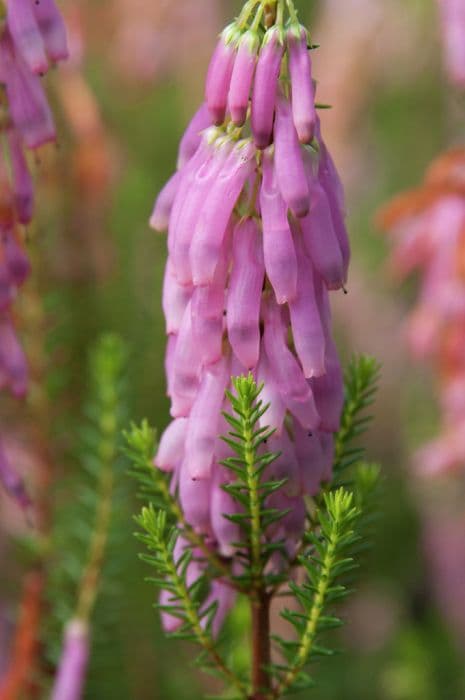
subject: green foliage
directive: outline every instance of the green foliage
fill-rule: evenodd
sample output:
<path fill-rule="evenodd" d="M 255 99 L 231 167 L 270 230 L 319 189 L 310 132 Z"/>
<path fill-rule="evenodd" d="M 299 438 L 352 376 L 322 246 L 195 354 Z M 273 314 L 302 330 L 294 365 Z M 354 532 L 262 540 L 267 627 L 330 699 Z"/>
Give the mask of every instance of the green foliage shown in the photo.
<path fill-rule="evenodd" d="M 346 378 L 346 399 L 341 430 L 336 439 L 336 480 L 344 470 L 352 466 L 349 486 L 331 486 L 316 499 L 316 512 L 311 518 L 297 557 L 280 575 L 267 573 L 267 565 L 272 554 L 278 550 L 284 551 L 284 542 L 269 542 L 266 535 L 269 527 L 286 514 L 269 506 L 269 497 L 286 483 L 286 479 L 276 480 L 267 477 L 266 470 L 279 455 L 266 450 L 266 443 L 273 433 L 268 427 L 259 427 L 259 421 L 269 408 L 259 399 L 263 386 L 257 386 L 252 375 L 232 378 L 233 392 L 226 392 L 233 410 L 223 414 L 231 429 L 223 439 L 233 454 L 222 462 L 232 473 L 234 480 L 222 487 L 238 503 L 238 513 L 224 516 L 239 525 L 242 534 L 237 546 L 237 559 L 241 564 L 241 573 L 232 572 L 227 562 L 216 555 L 200 535 L 189 526 L 170 487 L 169 477 L 152 466 L 156 444 L 155 433 L 145 421 L 126 432 L 126 453 L 132 464 L 131 473 L 138 479 L 140 496 L 147 504 L 136 520 L 142 531 L 136 535 L 149 551 L 140 557 L 157 572 L 149 580 L 166 593 L 162 603 L 157 606 L 163 613 L 179 620 L 171 635 L 195 642 L 203 650 L 197 662 L 205 670 L 221 677 L 237 698 L 250 698 L 249 684 L 228 666 L 210 632 L 216 610 L 204 602 L 211 579 L 223 578 L 251 600 L 275 594 L 282 584 L 289 580 L 292 566 L 301 566 L 305 573 L 305 580 L 300 584 L 290 581 L 289 590 L 298 605 L 298 611 L 286 609 L 280 614 L 293 626 L 296 640 L 274 637 L 282 654 L 282 661 L 267 668 L 272 681 L 270 690 L 263 689 L 263 698 L 274 700 L 313 685 L 313 679 L 304 669 L 318 657 L 334 655 L 334 650 L 320 642 L 322 633 L 340 626 L 342 622 L 332 609 L 350 593 L 351 577 L 357 565 L 354 557 L 366 544 L 372 516 L 371 503 L 379 475 L 379 467 L 362 462 L 363 450 L 352 443 L 366 428 L 369 418 L 363 413 L 373 400 L 379 368 L 372 359 L 361 357 L 350 365 Z M 197 578 L 193 583 L 187 575 L 188 567 L 201 564 Z M 176 560 L 173 552 L 180 536 L 191 546 L 176 549 Z"/>
<path fill-rule="evenodd" d="M 203 669 L 221 677 L 239 692 L 241 697 L 246 697 L 244 684 L 229 668 L 221 655 L 211 633 L 211 624 L 216 611 L 216 605 L 202 605 L 202 586 L 206 575 L 199 576 L 190 586 L 187 581 L 187 570 L 193 559 L 193 550 L 187 546 L 175 561 L 174 550 L 179 534 L 176 528 L 167 526 L 167 516 L 163 510 L 155 511 L 153 506 L 143 508 L 141 513 L 136 519 L 143 532 L 135 534 L 141 542 L 145 544 L 150 553 L 141 555 L 142 560 L 155 568 L 157 576 L 147 579 L 169 593 L 169 605 L 157 604 L 158 609 L 174 618 L 179 618 L 180 626 L 170 636 L 196 642 L 201 648 L 203 652 L 196 662 Z"/>
<path fill-rule="evenodd" d="M 67 621 L 76 614 L 87 619 L 92 613 L 97 594 L 103 587 L 105 596 L 114 586 L 114 580 L 102 580 L 102 567 L 106 567 L 105 554 L 113 535 L 117 536 L 114 519 L 115 499 L 119 500 L 117 492 L 117 478 L 119 470 L 118 442 L 125 415 L 124 401 L 124 371 L 126 352 L 123 342 L 115 335 L 109 334 L 101 337 L 89 354 L 89 397 L 84 408 L 86 418 L 79 435 L 76 465 L 63 480 L 60 492 L 57 494 L 60 505 L 55 510 L 54 525 L 48 563 L 49 578 L 47 588 L 50 610 L 46 628 L 47 653 L 52 663 L 56 663 L 60 651 L 62 630 Z M 98 639 L 99 634 L 94 631 L 93 639 Z"/>
<path fill-rule="evenodd" d="M 276 577 L 264 575 L 264 570 L 271 555 L 278 549 L 284 550 L 284 543 L 276 542 L 267 542 L 264 537 L 268 527 L 283 517 L 285 513 L 267 505 L 268 497 L 285 484 L 286 480 L 267 480 L 265 470 L 280 454 L 259 449 L 265 444 L 274 431 L 266 427 L 259 428 L 258 422 L 268 409 L 259 398 L 263 386 L 257 386 L 251 374 L 247 377 L 238 377 L 233 379 L 233 385 L 237 395 L 227 392 L 234 414 L 222 413 L 233 430 L 222 438 L 234 452 L 234 456 L 226 459 L 222 462 L 235 475 L 235 481 L 222 487 L 240 505 L 240 512 L 226 517 L 240 526 L 245 536 L 244 540 L 238 544 L 238 549 L 246 554 L 243 558 L 244 572 L 239 579 L 246 586 L 259 587 L 274 583 Z"/>
<path fill-rule="evenodd" d="M 337 488 L 341 483 L 346 471 L 351 467 L 361 461 L 364 455 L 364 448 L 359 445 L 354 445 L 354 441 L 364 433 L 373 418 L 365 411 L 373 404 L 379 378 L 380 366 L 374 358 L 367 356 L 361 355 L 350 362 L 345 374 L 345 399 L 340 428 L 336 436 L 335 445 L 335 460 L 333 470 L 333 481 L 330 488 Z"/>
<path fill-rule="evenodd" d="M 333 650 L 321 644 L 319 635 L 326 630 L 338 627 L 343 623 L 338 617 L 328 613 L 328 608 L 344 599 L 350 593 L 343 582 L 345 576 L 354 569 L 356 565 L 350 551 L 358 540 L 356 526 L 360 513 L 352 493 L 341 488 L 336 491 L 324 495 L 324 507 L 319 509 L 317 515 L 317 530 L 306 533 L 305 540 L 311 548 L 299 557 L 299 562 L 306 572 L 306 580 L 301 585 L 291 581 L 290 588 L 302 609 L 298 612 L 286 609 L 280 615 L 294 627 L 298 640 L 292 641 L 276 638 L 285 660 L 285 664 L 273 665 L 271 672 L 278 679 L 276 687 L 271 696 L 277 699 L 283 696 L 314 684 L 313 679 L 304 670 L 306 665 L 318 657 L 334 655 Z"/>

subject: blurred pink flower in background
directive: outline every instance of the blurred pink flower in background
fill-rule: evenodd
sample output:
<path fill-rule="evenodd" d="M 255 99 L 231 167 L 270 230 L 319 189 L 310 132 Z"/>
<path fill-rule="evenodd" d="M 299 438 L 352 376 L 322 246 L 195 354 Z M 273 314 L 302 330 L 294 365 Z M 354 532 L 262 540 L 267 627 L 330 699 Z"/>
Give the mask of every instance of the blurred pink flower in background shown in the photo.
<path fill-rule="evenodd" d="M 450 80 L 459 87 L 465 88 L 465 0 L 438 0 L 443 32 L 444 62 Z"/>
<path fill-rule="evenodd" d="M 400 279 L 417 272 L 421 284 L 415 307 L 407 320 L 407 336 L 412 355 L 416 358 L 427 360 L 432 364 L 438 380 L 442 427 L 438 437 L 420 449 L 415 458 L 415 466 L 424 473 L 434 474 L 465 468 L 465 402 L 463 391 L 465 384 L 465 149 L 455 149 L 438 158 L 429 169 L 423 186 L 411 192 L 401 195 L 381 211 L 379 218 L 382 227 L 390 232 L 393 248 L 390 265 L 393 271 Z"/>

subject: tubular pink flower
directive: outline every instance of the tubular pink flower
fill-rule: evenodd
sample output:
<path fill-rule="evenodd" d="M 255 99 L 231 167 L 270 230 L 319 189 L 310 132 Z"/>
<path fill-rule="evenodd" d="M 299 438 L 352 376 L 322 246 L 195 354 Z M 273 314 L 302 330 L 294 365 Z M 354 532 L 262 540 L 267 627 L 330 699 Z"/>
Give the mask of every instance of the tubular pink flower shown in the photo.
<path fill-rule="evenodd" d="M 180 142 L 178 153 L 177 167 L 180 171 L 193 156 L 197 150 L 201 142 L 202 136 L 201 132 L 211 125 L 211 117 L 206 103 L 203 103 L 194 115 L 187 127 Z"/>
<path fill-rule="evenodd" d="M 242 35 L 234 64 L 229 91 L 228 102 L 232 120 L 237 126 L 242 126 L 246 120 L 249 103 L 250 94 L 257 60 L 257 54 L 259 46 L 259 38 L 257 33 L 253 30 L 249 30 Z"/>
<path fill-rule="evenodd" d="M 275 164 L 277 180 L 283 198 L 295 216 L 301 218 L 307 215 L 310 207 L 310 197 L 307 179 L 304 167 L 301 147 L 293 121 L 289 103 L 284 97 L 280 96 L 277 101 L 275 129 Z"/>
<path fill-rule="evenodd" d="M 317 134 L 320 150 L 320 154 L 318 174 L 318 178 L 327 196 L 334 228 L 339 244 L 343 262 L 344 270 L 344 281 L 347 281 L 349 263 L 351 255 L 349 239 L 345 223 L 345 213 L 344 192 L 342 184 L 333 161 L 321 137 L 319 124 L 317 122 Z"/>
<path fill-rule="evenodd" d="M 214 580 L 211 585 L 211 590 L 201 609 L 206 610 L 214 601 L 217 605 L 216 610 L 212 623 L 211 630 L 213 638 L 217 637 L 223 625 L 227 615 L 233 606 L 236 598 L 236 593 L 232 587 L 224 583 L 220 580 Z M 202 626 L 206 626 L 207 620 L 205 617 L 202 621 Z"/>
<path fill-rule="evenodd" d="M 279 453 L 277 459 L 271 464 L 267 470 L 267 478 L 276 480 L 287 479 L 286 484 L 279 490 L 288 497 L 295 497 L 301 494 L 299 466 L 293 443 L 290 438 L 287 430 L 283 430 L 281 435 L 272 435 L 264 446 L 264 449 L 268 452 Z"/>
<path fill-rule="evenodd" d="M 225 391 L 229 378 L 229 363 L 227 358 L 223 358 L 217 365 L 211 366 L 205 370 L 200 388 L 189 418 L 189 423 L 185 451 L 185 458 L 183 466 L 184 473 L 194 479 L 207 479 L 210 475 L 213 461 L 220 418 L 220 413 L 224 398 Z"/>
<path fill-rule="evenodd" d="M 196 287 L 192 299 L 192 324 L 194 337 L 201 349 L 203 366 L 214 364 L 221 359 L 223 352 L 224 315 L 225 301 L 225 292 L 228 269 L 228 257 L 224 249 L 217 266 L 212 284 L 207 287 Z"/>
<path fill-rule="evenodd" d="M 310 432 L 298 424 L 294 422 L 294 436 L 296 453 L 299 464 L 300 470 L 302 488 L 304 492 L 312 496 L 316 495 L 319 492 L 323 475 L 325 463 L 325 458 L 320 439 L 320 435 L 318 431 Z"/>
<path fill-rule="evenodd" d="M 263 180 L 260 192 L 260 203 L 263 227 L 263 238 L 264 260 L 267 276 L 273 287 L 278 303 L 282 304 L 295 298 L 297 291 L 297 260 L 293 241 L 287 215 L 287 208 L 279 191 L 271 153 L 265 152 L 263 159 Z"/>
<path fill-rule="evenodd" d="M 231 482 L 231 472 L 219 464 L 214 464 L 213 481 L 211 491 L 210 513 L 212 530 L 220 554 L 225 557 L 232 557 L 237 550 L 233 543 L 238 543 L 241 539 L 241 532 L 238 524 L 230 521 L 225 515 L 232 515 L 238 512 L 238 507 L 235 500 L 227 493 L 223 490 L 222 486 Z"/>
<path fill-rule="evenodd" d="M 189 457 L 187 453 L 182 464 L 179 476 L 179 498 L 182 509 L 188 523 L 198 532 L 207 533 L 210 531 L 210 502 L 211 482 L 209 478 L 197 479 L 193 479 L 189 470 Z"/>
<path fill-rule="evenodd" d="M 17 217 L 19 222 L 24 225 L 30 223 L 33 214 L 34 200 L 34 193 L 32 180 L 24 153 L 20 137 L 14 129 L 8 130 L 8 140 L 13 182 L 13 190 Z"/>
<path fill-rule="evenodd" d="M 220 257 L 223 242 L 227 227 L 237 201 L 247 179 L 255 167 L 255 149 L 252 143 L 246 139 L 237 144 L 224 165 L 201 211 L 192 242 L 190 252 L 190 257 L 194 286 L 203 286 L 211 283 Z"/>
<path fill-rule="evenodd" d="M 192 296 L 193 288 L 184 286 L 179 283 L 174 273 L 173 265 L 169 259 L 165 271 L 162 298 L 162 307 L 165 315 L 166 325 L 166 332 L 168 335 L 174 333 L 179 333 L 186 308 Z"/>
<path fill-rule="evenodd" d="M 233 237 L 233 260 L 227 300 L 227 324 L 229 341 L 234 352 L 246 369 L 253 369 L 258 363 L 260 347 L 260 333 L 259 324 L 261 297 L 265 273 L 264 268 L 263 256 L 257 223 L 251 217 L 239 222 L 235 229 Z"/>
<path fill-rule="evenodd" d="M 265 149 L 272 143 L 273 124 L 279 75 L 284 51 L 280 30 L 276 27 L 272 27 L 267 31 L 260 51 L 255 74 L 253 89 L 251 111 L 251 126 L 256 148 Z"/>
<path fill-rule="evenodd" d="M 340 422 L 344 401 L 344 392 L 343 375 L 338 356 L 336 347 L 332 339 L 329 335 L 326 339 L 326 357 L 325 361 L 326 373 L 322 376 L 314 378 L 310 381 L 317 409 L 321 419 L 320 429 L 324 431 L 333 432 L 337 432 L 340 427 Z"/>
<path fill-rule="evenodd" d="M 52 115 L 39 78 L 31 73 L 23 62 L 18 57 L 17 60 L 9 62 L 6 79 L 6 90 L 11 117 L 14 125 L 21 134 L 25 144 L 28 148 L 35 149 L 48 142 L 55 140 L 56 134 Z"/>
<path fill-rule="evenodd" d="M 42 35 L 34 11 L 34 4 L 29 0 L 7 0 L 7 25 L 16 49 L 32 72 L 39 75 L 45 73 L 48 68 L 48 64 Z"/>
<path fill-rule="evenodd" d="M 0 368 L 6 375 L 9 387 L 13 395 L 17 397 L 22 397 L 26 394 L 28 385 L 28 373 L 26 359 L 13 327 L 12 323 L 7 317 L 3 317 L 0 321 Z"/>
<path fill-rule="evenodd" d="M 2 441 L 0 441 L 0 481 L 8 494 L 17 504 L 20 508 L 24 510 L 28 508 L 33 504 L 28 494 L 23 480 L 17 472 L 12 466 L 6 454 Z"/>
<path fill-rule="evenodd" d="M 287 41 L 289 56 L 289 69 L 291 81 L 292 97 L 292 108 L 293 120 L 300 143 L 310 143 L 314 135 L 316 120 L 315 100 L 310 55 L 308 47 L 308 39 L 306 30 L 300 25 L 294 26 L 287 32 Z"/>
<path fill-rule="evenodd" d="M 184 450 L 188 424 L 188 418 L 177 418 L 170 423 L 165 430 L 162 435 L 159 442 L 157 453 L 154 459 L 154 465 L 164 472 L 173 472 L 180 464 L 184 457 Z"/>
<path fill-rule="evenodd" d="M 323 459 L 322 482 L 330 482 L 333 475 L 334 453 L 334 442 L 333 435 L 327 432 L 321 431 L 319 435 L 322 448 Z"/>
<path fill-rule="evenodd" d="M 312 261 L 314 267 L 330 290 L 336 290 L 343 287 L 346 275 L 340 245 L 334 229 L 331 211 L 326 193 L 318 181 L 313 181 L 310 186 L 311 198 L 310 210 L 307 216 L 300 220 L 301 229 L 306 250 Z"/>
<path fill-rule="evenodd" d="M 275 381 L 275 378 L 270 369 L 268 359 L 262 348 L 260 359 L 257 369 L 257 382 L 264 385 L 261 395 L 261 399 L 264 405 L 269 405 L 267 412 L 260 419 L 259 424 L 261 428 L 268 427 L 276 431 L 277 435 L 281 434 L 282 429 L 286 412 L 286 407 L 282 399 L 279 388 Z"/>
<path fill-rule="evenodd" d="M 181 173 L 177 170 L 168 181 L 162 189 L 156 199 L 150 219 L 150 226 L 157 231 L 161 232 L 167 230 L 171 212 L 178 188 L 181 177 Z"/>
<path fill-rule="evenodd" d="M 193 237 L 202 209 L 218 179 L 221 172 L 231 152 L 232 144 L 229 140 L 220 140 L 212 145 L 212 154 L 210 159 L 190 177 L 190 188 L 186 195 L 184 204 L 180 213 L 177 225 L 174 245 L 173 260 L 177 277 L 182 284 L 192 284 L 193 276 L 190 257 L 190 253 Z"/>
<path fill-rule="evenodd" d="M 28 257 L 19 243 L 13 231 L 8 231 L 3 236 L 3 242 L 6 267 L 12 283 L 18 287 L 22 285 L 30 273 L 31 267 Z"/>
<path fill-rule="evenodd" d="M 186 165 L 182 168 L 180 180 L 174 200 L 170 216 L 168 231 L 168 248 L 170 255 L 174 252 L 176 233 L 187 195 L 191 187 L 197 171 L 214 156 L 213 145 L 218 136 L 218 131 L 216 127 L 212 127 L 203 133 L 200 143 L 195 153 Z"/>
<path fill-rule="evenodd" d="M 42 35 L 48 58 L 53 62 L 57 62 L 67 59 L 69 55 L 67 41 L 67 35 L 65 25 L 62 16 L 53 0 L 35 0 L 34 6 L 34 10 L 37 22 Z"/>
<path fill-rule="evenodd" d="M 81 700 L 83 693 L 89 657 L 89 637 L 87 625 L 83 621 L 76 619 L 69 622 L 66 627 L 63 648 L 51 696 L 51 700 Z"/>
<path fill-rule="evenodd" d="M 298 277 L 296 298 L 289 303 L 290 315 L 294 342 L 297 354 L 303 368 L 305 377 L 309 378 L 321 376 L 325 371 L 325 338 L 318 306 L 316 300 L 312 266 L 305 254 L 302 243 L 297 240 Z"/>
<path fill-rule="evenodd" d="M 237 31 L 233 23 L 223 31 L 218 42 L 210 63 L 207 75 L 205 97 L 212 119 L 215 124 L 220 125 L 224 122 L 226 113 L 229 89 L 235 61 L 237 40 Z"/>
<path fill-rule="evenodd" d="M 269 298 L 264 300 L 263 310 L 264 324 L 264 345 L 270 369 L 277 381 L 284 403 L 288 398 L 296 401 L 303 402 L 307 400 L 311 393 L 300 365 L 288 347 L 285 338 L 286 331 L 283 322 L 281 309 Z"/>
<path fill-rule="evenodd" d="M 199 384 L 201 365 L 201 349 L 195 341 L 192 330 L 191 302 L 189 302 L 184 313 L 179 334 L 176 341 L 171 368 L 171 375 L 172 379 L 170 388 L 172 403 L 171 416 L 176 417 L 184 417 L 188 416 L 196 397 Z"/>

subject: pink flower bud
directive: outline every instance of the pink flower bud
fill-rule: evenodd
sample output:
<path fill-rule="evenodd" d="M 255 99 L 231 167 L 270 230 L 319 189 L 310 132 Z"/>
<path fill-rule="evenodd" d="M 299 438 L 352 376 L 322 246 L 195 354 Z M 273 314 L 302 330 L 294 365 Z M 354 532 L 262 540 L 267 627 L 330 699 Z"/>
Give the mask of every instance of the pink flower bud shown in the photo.
<path fill-rule="evenodd" d="M 302 243 L 296 235 L 298 267 L 297 293 L 295 299 L 290 302 L 289 306 L 293 336 L 296 351 L 303 368 L 305 377 L 309 378 L 321 376 L 325 371 L 325 338 L 319 311 L 315 296 L 315 290 L 312 265 L 306 256 Z"/>
<path fill-rule="evenodd" d="M 307 215 L 310 205 L 310 197 L 307 179 L 304 167 L 301 147 L 293 121 L 290 106 L 287 100 L 280 96 L 277 102 L 275 130 L 275 165 L 278 184 L 283 198 L 295 216 L 301 218 Z"/>
<path fill-rule="evenodd" d="M 30 72 L 27 66 L 18 57 L 16 61 L 10 60 L 7 67 L 6 84 L 6 89 L 10 113 L 13 123 L 21 134 L 25 144 L 29 148 L 34 149 L 48 142 L 55 140 L 55 129 L 51 112 L 39 78 Z"/>
<path fill-rule="evenodd" d="M 344 400 L 344 386 L 343 375 L 338 356 L 336 347 L 330 335 L 327 336 L 326 343 L 326 357 L 325 361 L 326 369 L 326 373 L 322 376 L 314 378 L 310 381 L 317 409 L 321 419 L 321 430 L 336 433 L 339 429 Z"/>
<path fill-rule="evenodd" d="M 315 496 L 319 492 L 325 464 L 325 459 L 318 431 L 308 431 L 295 421 L 293 427 L 296 453 L 299 464 L 303 492 L 311 496 Z"/>
<path fill-rule="evenodd" d="M 260 314 L 261 296 L 264 279 L 264 265 L 259 232 L 257 224 L 252 218 L 241 220 L 235 229 L 233 240 L 233 263 L 229 285 L 227 305 L 227 324 L 229 340 L 235 354 L 245 367 L 250 369 L 256 366 L 259 358 L 260 340 L 259 318 Z"/>
<path fill-rule="evenodd" d="M 238 506 L 235 500 L 227 493 L 223 490 L 222 486 L 232 481 L 232 476 L 230 471 L 221 465 L 215 465 L 213 472 L 213 483 L 211 491 L 210 515 L 211 519 L 211 526 L 220 554 L 226 557 L 232 557 L 237 550 L 233 543 L 238 543 L 241 539 L 241 532 L 237 523 L 233 523 L 224 515 L 232 515 L 238 512 Z"/>
<path fill-rule="evenodd" d="M 183 465 L 183 474 L 189 475 L 193 479 L 205 479 L 210 476 L 220 419 L 220 413 L 229 376 L 229 363 L 227 358 L 223 358 L 217 365 L 213 365 L 204 371 L 202 382 L 190 414 L 186 445 L 185 459 Z"/>
<path fill-rule="evenodd" d="M 171 416 L 176 417 L 187 417 L 196 397 L 199 384 L 201 365 L 201 350 L 198 344 L 194 342 L 194 338 L 192 330 L 191 309 L 191 302 L 189 302 L 184 313 L 179 334 L 176 342 L 171 370 L 170 394 L 172 401 Z"/>
<path fill-rule="evenodd" d="M 252 30 L 248 30 L 241 37 L 237 54 L 235 60 L 231 80 L 228 101 L 229 108 L 232 120 L 237 126 L 241 126 L 245 123 L 249 104 L 249 100 L 257 58 L 257 54 L 259 46 L 259 38 L 257 33 Z"/>
<path fill-rule="evenodd" d="M 179 145 L 177 167 L 180 171 L 193 156 L 199 147 L 202 137 L 201 132 L 211 125 L 211 117 L 207 106 L 204 102 L 193 117 L 185 131 Z"/>
<path fill-rule="evenodd" d="M 13 190 L 17 217 L 20 223 L 25 225 L 31 222 L 33 212 L 34 200 L 34 194 L 33 183 L 24 153 L 20 137 L 15 129 L 10 129 L 8 133 L 8 141 L 13 180 Z"/>
<path fill-rule="evenodd" d="M 32 504 L 31 500 L 27 492 L 23 479 L 12 466 L 5 452 L 2 441 L 0 441 L 0 481 L 8 494 L 10 495 L 22 510 L 29 508 Z"/>
<path fill-rule="evenodd" d="M 206 82 L 206 88 L 205 97 L 212 119 L 215 124 L 220 125 L 224 122 L 226 113 L 228 96 L 236 53 L 237 39 L 238 39 L 237 30 L 233 24 L 226 28 L 221 35 L 216 47 L 209 66 Z"/>
<path fill-rule="evenodd" d="M 0 367 L 7 376 L 10 389 L 13 395 L 17 397 L 22 397 L 27 393 L 28 379 L 28 374 L 26 358 L 19 342 L 12 324 L 8 318 L 5 317 L 0 320 Z"/>
<path fill-rule="evenodd" d="M 69 54 L 68 50 L 66 30 L 62 16 L 53 0 L 35 0 L 34 8 L 35 14 L 44 42 L 47 55 L 51 61 L 56 62 L 67 59 Z"/>
<path fill-rule="evenodd" d="M 195 288 L 192 301 L 192 323 L 194 338 L 201 349 L 203 367 L 219 361 L 223 353 L 223 343 L 225 296 L 226 283 L 229 260 L 228 251 L 229 245 L 225 245 L 215 272 L 212 284 L 206 287 L 199 287 Z M 227 233 L 227 238 L 231 237 Z"/>
<path fill-rule="evenodd" d="M 307 32 L 301 25 L 291 27 L 287 34 L 289 58 L 289 68 L 292 92 L 292 108 L 293 120 L 300 143 L 310 143 L 314 134 L 316 119 L 315 104 L 310 55 L 307 44 Z"/>
<path fill-rule="evenodd" d="M 30 273 L 31 267 L 27 256 L 24 250 L 13 231 L 10 231 L 4 234 L 3 239 L 5 262 L 6 266 L 11 282 L 18 287 L 22 285 Z"/>
<path fill-rule="evenodd" d="M 7 23 L 16 51 L 20 54 L 30 70 L 36 74 L 42 74 L 47 71 L 48 65 L 43 41 L 36 18 L 34 11 L 34 6 L 32 0 L 7 0 Z"/>
<path fill-rule="evenodd" d="M 179 185 L 181 177 L 181 173 L 178 171 L 173 174 L 157 196 L 150 219 L 150 226 L 157 231 L 161 232 L 167 230 L 169 224 L 169 220 L 174 201 Z"/>
<path fill-rule="evenodd" d="M 286 329 L 283 322 L 281 309 L 268 297 L 263 303 L 264 326 L 264 345 L 270 369 L 276 380 L 285 403 L 288 398 L 302 402 L 306 401 L 311 394 L 301 367 L 287 345 L 286 338 Z"/>
<path fill-rule="evenodd" d="M 344 284 L 346 275 L 340 245 L 334 229 L 331 211 L 326 193 L 318 181 L 312 181 L 311 186 L 311 205 L 309 214 L 300 220 L 305 248 L 312 261 L 313 265 L 324 281 L 327 287 L 332 290 L 340 289 Z"/>
<path fill-rule="evenodd" d="M 170 423 L 162 434 L 158 447 L 157 453 L 154 459 L 154 465 L 164 472 L 173 472 L 180 464 L 184 457 L 184 451 L 188 422 L 188 418 L 177 418 Z"/>
<path fill-rule="evenodd" d="M 272 141 L 273 125 L 279 76 L 284 49 L 281 37 L 280 30 L 276 27 L 272 27 L 266 33 L 257 63 L 253 88 L 251 112 L 251 124 L 253 136 L 257 148 L 264 149 L 268 147 Z"/>
<path fill-rule="evenodd" d="M 208 198 L 211 191 L 218 179 L 219 175 L 231 152 L 232 144 L 230 140 L 223 140 L 212 145 L 211 156 L 190 178 L 190 187 L 186 194 L 184 204 L 178 218 L 174 245 L 173 260 L 176 274 L 181 284 L 192 284 L 193 276 L 191 266 L 190 253 L 193 236 L 203 207 Z"/>
<path fill-rule="evenodd" d="M 162 305 L 166 322 L 166 334 L 179 333 L 186 308 L 192 296 L 193 288 L 181 285 L 175 277 L 172 262 L 169 258 L 167 264 L 165 271 L 162 296 Z"/>
<path fill-rule="evenodd" d="M 189 471 L 189 457 L 186 451 L 186 455 L 181 468 L 179 479 L 179 498 L 182 509 L 187 521 L 196 531 L 204 533 L 209 533 L 210 529 L 210 504 L 211 482 L 209 478 L 197 479 L 193 479 Z"/>
<path fill-rule="evenodd" d="M 260 203 L 263 226 L 263 240 L 265 268 L 267 276 L 273 287 L 278 303 L 282 304 L 295 298 L 297 290 L 297 260 L 292 236 L 287 215 L 287 207 L 279 191 L 272 156 L 267 151 L 263 159 L 263 180 L 260 195 Z"/>
<path fill-rule="evenodd" d="M 211 628 L 212 635 L 214 639 L 218 636 L 227 615 L 233 606 L 236 598 L 236 592 L 232 587 L 220 580 L 213 580 L 210 592 L 201 609 L 206 610 L 215 601 L 217 605 Z M 205 627 L 207 619 L 203 617 L 202 626 Z"/>
<path fill-rule="evenodd" d="M 211 283 L 219 260 L 227 227 L 237 201 L 247 179 L 255 167 L 255 148 L 251 142 L 244 140 L 237 144 L 224 165 L 202 208 L 191 245 L 190 256 L 194 285 L 203 286 Z"/>
<path fill-rule="evenodd" d="M 286 407 L 281 397 L 280 390 L 270 369 L 268 359 L 262 348 L 259 364 L 257 370 L 257 381 L 260 386 L 263 382 L 264 386 L 260 396 L 264 406 L 269 404 L 269 407 L 265 414 L 260 418 L 259 422 L 260 428 L 269 427 L 274 430 L 279 435 L 283 429 L 283 425 L 286 412 Z"/>
<path fill-rule="evenodd" d="M 68 623 L 66 627 L 63 648 L 51 696 L 51 700 L 81 700 L 83 694 L 89 657 L 89 637 L 87 625 L 83 621 L 76 619 Z"/>

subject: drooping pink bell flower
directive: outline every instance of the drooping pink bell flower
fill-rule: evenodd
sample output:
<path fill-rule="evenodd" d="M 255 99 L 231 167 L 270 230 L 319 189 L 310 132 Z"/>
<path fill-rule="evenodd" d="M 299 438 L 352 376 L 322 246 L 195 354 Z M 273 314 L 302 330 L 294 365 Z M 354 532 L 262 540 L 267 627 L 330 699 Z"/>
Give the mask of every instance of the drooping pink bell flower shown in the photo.
<path fill-rule="evenodd" d="M 151 227 L 157 231 L 162 232 L 167 230 L 170 216 L 172 208 L 179 184 L 181 176 L 180 171 L 177 171 L 169 180 L 163 188 L 155 201 L 150 220 Z"/>
<path fill-rule="evenodd" d="M 90 651 L 89 631 L 86 623 L 77 619 L 69 622 L 66 627 L 63 645 L 56 676 L 51 694 L 51 700 L 81 700 L 83 694 Z"/>
<path fill-rule="evenodd" d="M 53 62 L 59 62 L 67 59 L 69 55 L 66 28 L 63 18 L 56 5 L 54 0 L 35 0 L 34 5 L 34 13 L 41 33 L 48 58 Z"/>
<path fill-rule="evenodd" d="M 32 219 L 34 204 L 34 192 L 32 179 L 25 156 L 22 143 L 18 133 L 14 130 L 10 129 L 8 133 L 8 142 L 12 174 L 12 184 L 16 213 L 19 223 L 25 225 L 29 224 Z"/>
<path fill-rule="evenodd" d="M 295 216 L 301 218 L 307 215 L 310 205 L 310 194 L 303 159 L 302 152 L 293 121 L 290 106 L 287 100 L 280 96 L 277 101 L 275 131 L 275 163 L 277 180 L 282 196 L 289 208 Z"/>
<path fill-rule="evenodd" d="M 8 386 L 13 395 L 17 397 L 22 397 L 26 394 L 28 385 L 28 372 L 26 359 L 22 348 L 17 337 L 11 320 L 7 317 L 0 317 L 0 370 L 6 378 Z"/>
<path fill-rule="evenodd" d="M 40 75 L 46 72 L 48 68 L 48 64 L 43 39 L 34 10 L 34 4 L 29 0 L 7 0 L 7 9 L 6 22 L 16 50 L 21 56 L 28 67 L 34 74 Z"/>
<path fill-rule="evenodd" d="M 308 36 L 304 27 L 294 24 L 288 31 L 287 36 L 289 59 L 289 70 L 291 82 L 292 98 L 292 112 L 294 124 L 300 142 L 307 144 L 313 139 L 316 122 L 315 97 L 312 76 L 311 62 L 308 44 Z"/>
<path fill-rule="evenodd" d="M 231 115 L 232 122 L 238 126 L 242 126 L 246 120 L 250 96 L 257 59 L 257 55 L 259 47 L 259 37 L 256 31 L 251 29 L 244 33 L 240 40 L 231 79 L 228 98 L 228 104 Z"/>
<path fill-rule="evenodd" d="M 201 133 L 211 125 L 211 116 L 207 104 L 203 103 L 193 117 L 185 131 L 181 139 L 178 151 L 177 169 L 181 170 L 196 152 L 200 144 L 202 136 Z"/>
<path fill-rule="evenodd" d="M 260 205 L 263 228 L 263 236 L 264 258 L 266 273 L 273 287 L 278 303 L 283 304 L 295 298 L 297 291 L 297 261 L 294 243 L 288 219 L 287 208 L 279 190 L 272 157 L 269 152 L 265 152 L 263 158 L 263 179 L 260 194 Z"/>
<path fill-rule="evenodd" d="M 232 267 L 227 298 L 226 316 L 229 341 L 234 352 L 237 357 L 248 370 L 256 367 L 259 358 L 260 344 L 260 330 L 259 326 L 261 297 L 265 273 L 262 248 L 258 226 L 252 218 L 240 220 L 235 229 L 233 237 Z"/>
<path fill-rule="evenodd" d="M 256 146 L 260 149 L 266 149 L 272 141 L 273 125 L 279 77 L 284 50 L 283 42 L 280 31 L 277 27 L 271 27 L 266 33 L 260 51 L 255 74 L 253 89 L 251 109 L 251 127 Z"/>
<path fill-rule="evenodd" d="M 7 455 L 2 441 L 0 439 L 0 482 L 10 497 L 17 503 L 20 508 L 24 510 L 30 507 L 32 503 L 27 491 L 24 481 L 10 461 Z"/>
<path fill-rule="evenodd" d="M 229 93 L 231 78 L 233 71 L 237 48 L 237 41 L 238 39 L 237 30 L 234 23 L 223 31 L 218 42 L 209 67 L 206 82 L 206 87 L 205 98 L 214 124 L 221 125 L 225 119 Z"/>

